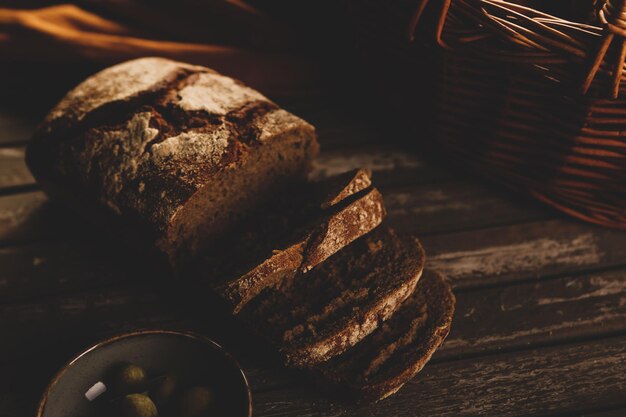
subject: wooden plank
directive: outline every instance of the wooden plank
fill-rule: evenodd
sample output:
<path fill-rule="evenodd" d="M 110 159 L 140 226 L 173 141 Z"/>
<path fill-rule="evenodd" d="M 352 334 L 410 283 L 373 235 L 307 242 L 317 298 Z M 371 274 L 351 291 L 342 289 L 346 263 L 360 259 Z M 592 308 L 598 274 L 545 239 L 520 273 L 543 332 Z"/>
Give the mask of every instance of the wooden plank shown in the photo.
<path fill-rule="evenodd" d="M 397 394 L 377 404 L 366 406 L 352 406 L 336 400 L 330 400 L 306 379 L 292 373 L 289 386 L 267 391 L 252 383 L 255 416 L 345 416 L 413 416 L 418 415 L 441 416 L 488 415 L 509 416 L 526 416 L 567 415 L 605 417 L 617 416 L 624 405 L 623 393 L 625 381 L 620 376 L 625 370 L 624 337 L 555 348 L 541 349 L 514 355 L 499 355 L 486 358 L 441 364 L 431 364 Z M 15 372 L 14 367 L 8 369 L 0 396 L 0 406 L 4 415 L 32 415 L 41 391 L 50 377 L 60 365 L 50 358 L 36 357 L 29 361 L 34 367 Z M 595 409 L 614 409 L 596 413 Z M 248 376 L 257 374 L 253 371 L 246 370 Z"/>
<path fill-rule="evenodd" d="M 296 380 L 284 389 L 255 393 L 256 416 L 319 416 L 348 417 L 365 415 L 375 417 L 392 415 L 397 417 L 421 415 L 428 416 L 460 416 L 495 415 L 504 417 L 578 413 L 600 409 L 624 407 L 626 403 L 623 393 L 626 389 L 626 336 L 570 345 L 566 345 L 445 363 L 431 364 L 420 374 L 392 397 L 370 406 L 351 407 L 328 400 L 306 383 Z"/>
<path fill-rule="evenodd" d="M 615 409 L 606 411 L 596 412 L 585 412 L 574 414 L 571 416 L 590 417 L 624 417 L 626 414 L 626 408 Z"/>
<path fill-rule="evenodd" d="M 421 178 L 439 178 L 446 176 L 444 172 L 431 169 L 412 154 L 388 147 L 376 147 L 365 150 L 354 152 L 344 150 L 324 153 L 316 163 L 313 176 L 319 179 L 361 166 L 371 168 L 378 179 L 377 183 L 390 184 L 408 182 Z M 67 235 L 67 230 L 72 229 L 71 223 L 66 222 L 68 216 L 63 211 L 49 205 L 42 193 L 31 192 L 17 195 L 0 196 L 0 241 L 20 241 L 47 237 L 62 230 L 66 231 L 63 235 Z M 3 188 L 6 193 L 14 192 L 16 186 L 31 186 L 35 183 L 23 160 L 24 148 L 0 148 L 0 192 Z"/>
<path fill-rule="evenodd" d="M 302 381 L 301 375 L 284 370 L 274 362 L 259 357 L 259 343 L 252 343 L 237 324 L 210 313 L 203 305 L 201 294 L 191 299 L 184 293 L 156 281 L 154 285 L 126 286 L 94 292 L 63 295 L 53 299 L 45 299 L 30 303 L 0 305 L 0 332 L 13 335 L 0 345 L 0 357 L 9 359 L 0 361 L 4 374 L 14 382 L 13 374 L 27 361 L 34 366 L 20 389 L 29 392 L 40 383 L 42 387 L 55 368 L 80 348 L 108 335 L 145 327 L 190 328 L 211 335 L 242 358 L 257 394 L 271 392 L 279 387 L 296 386 L 298 390 L 287 395 L 291 399 L 305 397 L 312 388 Z M 490 360 L 483 358 L 448 362 L 459 348 L 459 341 L 466 342 L 473 337 L 472 343 L 466 343 L 461 347 L 479 353 L 498 350 L 503 341 L 509 348 L 512 342 L 523 348 L 527 344 L 523 338 L 507 337 L 507 335 L 519 335 L 539 322 L 544 326 L 541 333 L 544 342 L 562 340 L 562 336 L 571 330 L 566 329 L 568 320 L 575 326 L 584 327 L 588 335 L 599 333 L 593 327 L 620 326 L 624 330 L 623 282 L 624 272 L 619 276 L 596 278 L 592 277 L 581 284 L 571 285 L 572 281 L 562 280 L 539 288 L 526 284 L 524 290 L 512 285 L 507 295 L 524 294 L 519 299 L 511 300 L 517 305 L 526 301 L 526 305 L 512 310 L 517 316 L 517 320 L 509 313 L 501 313 L 501 323 L 490 332 L 489 321 L 475 330 L 476 320 L 487 318 L 493 311 L 492 306 L 507 298 L 506 292 L 501 294 L 501 299 L 488 300 L 494 295 L 493 290 L 481 290 L 482 294 L 470 293 L 459 293 L 459 307 L 451 336 L 435 357 L 435 362 L 447 361 L 445 365 L 432 363 L 424 373 L 439 375 L 449 372 L 449 365 L 462 362 L 472 369 L 474 363 L 482 363 Z M 548 303 L 540 300 L 532 304 L 532 289 L 546 291 L 547 295 L 562 292 L 565 285 L 564 301 L 554 298 Z M 490 376 L 506 378 L 507 372 L 515 368 L 515 355 L 529 355 L 524 352 L 508 355 L 513 358 L 511 369 L 490 364 L 476 371 L 480 375 L 494 366 L 501 372 Z M 427 400 L 421 398 L 404 405 L 410 407 Z M 576 300 L 591 300 L 577 310 Z M 46 340 L 44 356 L 41 352 L 40 340 Z M 292 408 L 283 415 L 298 415 Z M 593 319 L 594 315 L 608 321 L 604 323 Z M 467 377 L 468 370 L 456 370 Z M 311 401 L 325 401 L 323 395 Z M 596 284 L 601 281 L 607 282 L 603 287 Z M 513 382 L 508 380 L 509 388 L 513 390 Z M 621 284 L 619 292 L 612 289 Z M 472 314 L 463 318 L 473 308 Z M 534 309 L 535 316 L 545 316 L 531 318 Z M 580 289 L 571 291 L 572 286 Z"/>
<path fill-rule="evenodd" d="M 358 151 L 345 150 L 323 153 L 316 162 L 312 177 L 318 179 L 359 167 L 365 167 L 373 170 L 376 185 L 383 190 L 390 216 L 390 224 L 411 233 L 430 233 L 540 219 L 555 216 L 554 212 L 530 201 L 517 198 L 509 194 L 496 193 L 493 188 L 463 181 L 428 185 L 433 181 L 437 182 L 449 177 L 449 173 L 431 167 L 412 154 L 393 148 L 375 147 Z M 8 163 L 0 166 L 0 184 L 6 184 L 10 188 L 17 186 L 32 186 L 34 181 L 23 161 L 23 149 L 19 148 L 0 149 L 0 159 L 4 155 Z M 42 205 L 42 201 L 27 195 L 26 201 L 20 203 L 17 199 L 0 200 L 0 210 L 5 218 L 13 218 L 11 222 L 0 223 L 0 238 L 13 232 L 1 229 L 12 225 L 17 215 L 12 213 L 13 208 L 28 212 L 28 204 Z M 400 184 L 404 184 L 403 188 L 395 187 Z M 420 221 L 415 221 L 415 217 L 419 217 Z M 417 186 L 426 182 L 422 187 Z"/>
<path fill-rule="evenodd" d="M 24 147 L 8 147 L 4 148 L 0 147 L 0 191 L 9 188 L 32 186 L 36 183 L 24 161 Z"/>
<path fill-rule="evenodd" d="M 367 168 L 373 171 L 373 181 L 376 186 L 383 186 L 405 184 L 409 183 L 416 184 L 443 180 L 452 178 L 450 172 L 446 170 L 428 163 L 422 158 L 416 154 L 396 146 L 365 145 L 363 146 L 323 151 L 313 163 L 312 179 L 317 180 L 325 178 L 357 168 Z"/>
<path fill-rule="evenodd" d="M 25 300 L 80 290 L 101 288 L 124 282 L 134 284 L 166 280 L 167 273 L 157 261 L 136 251 L 128 251 L 126 247 L 121 247 L 105 237 L 94 239 L 89 239 L 49 242 L 38 242 L 21 246 L 0 248 L 0 301 Z"/>
<path fill-rule="evenodd" d="M 257 339 L 234 318 L 221 312 L 215 300 L 205 294 L 181 289 L 181 285 L 152 278 L 152 283 L 148 285 L 122 285 L 99 291 L 65 294 L 46 299 L 39 299 L 28 303 L 0 304 L 0 311 L 4 314 L 0 319 L 0 331 L 13 335 L 0 345 L 0 366 L 7 374 L 16 371 L 16 366 L 31 360 L 43 367 L 51 367 L 46 377 L 78 351 L 96 342 L 112 335 L 144 328 L 161 328 L 197 331 L 208 336 L 236 355 L 239 361 L 249 369 L 249 374 L 259 384 L 276 380 L 274 375 L 289 374 L 280 364 L 276 355 L 262 341 Z M 32 375 L 32 383 L 42 376 L 36 366 L 26 370 Z M 41 357 L 42 348 L 41 340 L 45 340 L 45 357 Z M 4 383 L 8 379 L 0 379 L 0 394 Z"/>
<path fill-rule="evenodd" d="M 586 271 L 626 264 L 626 232 L 589 225 L 569 220 L 548 220 L 514 225 L 446 234 L 427 236 L 421 239 L 427 252 L 427 265 L 446 274 L 456 288 L 468 288 L 523 280 L 536 279 L 552 275 Z"/>
<path fill-rule="evenodd" d="M 547 344 L 555 344 L 573 340 L 626 332 L 626 270 L 617 270 L 546 280 L 539 282 L 529 282 L 458 293 L 456 311 L 451 333 L 437 355 L 437 360 L 453 359 Z"/>
<path fill-rule="evenodd" d="M 208 321 L 197 315 L 195 321 L 190 308 L 179 302 L 175 295 L 178 291 L 163 287 L 163 282 L 156 281 L 152 287 L 160 288 L 159 292 L 147 286 L 128 286 L 112 288 L 99 292 L 68 294 L 29 303 L 3 304 L 0 308 L 11 320 L 2 319 L 0 328 L 13 336 L 3 341 L 2 350 L 17 355 L 30 355 L 42 348 L 33 344 L 40 338 L 59 338 L 48 342 L 51 355 L 55 352 L 68 355 L 100 338 L 116 333 L 144 327 L 159 326 L 174 326 L 183 322 L 188 327 L 201 321 Z M 0 362 L 7 362 L 6 356 Z"/>
<path fill-rule="evenodd" d="M 464 289 L 519 281 L 536 280 L 558 274 L 568 274 L 626 265 L 626 233 L 563 220 L 548 220 L 494 228 L 426 236 L 422 240 L 428 254 L 428 265 L 447 274 L 455 288 Z M 107 257 L 114 253 L 117 242 L 105 233 L 76 220 L 66 219 L 67 228 L 63 227 L 63 221 L 59 220 L 60 229 L 65 231 L 65 241 L 40 242 L 16 247 L 6 247 L 0 250 L 0 264 L 4 285 L 0 290 L 0 298 L 30 297 L 34 294 L 44 294 L 59 286 L 55 276 L 62 276 L 64 289 L 108 285 L 108 276 L 120 275 L 110 271 L 102 277 L 89 271 L 98 271 L 99 265 L 105 265 L 104 271 L 122 267 L 126 261 Z M 34 258 L 46 259 L 48 263 L 45 268 L 33 268 Z M 137 251 L 130 249 L 127 256 L 131 256 Z M 84 279 L 85 275 L 92 276 L 91 280 Z"/>
<path fill-rule="evenodd" d="M 4 110 L 0 112 L 0 145 L 5 144 L 25 143 L 29 140 L 33 133 L 38 121 L 31 118 L 20 115 L 10 113 Z"/>
<path fill-rule="evenodd" d="M 0 241 L 5 245 L 9 243 L 13 244 L 36 239 L 44 239 L 56 236 L 67 236 L 72 234 L 72 230 L 85 225 L 80 219 L 72 218 L 64 213 L 64 211 L 49 202 L 43 192 L 34 191 L 30 192 L 0 196 Z"/>
<path fill-rule="evenodd" d="M 0 332 L 12 335 L 0 344 L 0 358 L 9 358 L 10 363 L 0 360 L 5 375 L 11 376 L 17 366 L 27 361 L 33 364 L 33 372 L 19 389 L 27 393 L 39 384 L 43 387 L 46 378 L 65 360 L 83 346 L 111 334 L 143 327 L 191 328 L 210 335 L 235 352 L 243 360 L 256 392 L 262 393 L 281 387 L 301 384 L 301 376 L 283 369 L 277 364 L 259 354 L 262 344 L 250 342 L 249 333 L 220 315 L 211 312 L 207 297 L 199 292 L 189 293 L 178 287 L 171 287 L 146 267 L 134 271 L 111 272 L 116 280 L 123 279 L 122 286 L 68 294 L 68 288 L 60 284 L 65 293 L 51 298 L 41 298 L 28 302 L 0 305 Z M 502 350 L 518 349 L 626 331 L 625 270 L 578 277 L 560 278 L 539 283 L 526 283 L 459 293 L 457 311 L 451 335 L 435 357 L 434 362 L 448 362 L 459 357 L 481 355 Z M 88 271 L 74 271 L 86 281 L 94 278 Z M 313 388 L 305 386 L 294 395 L 304 395 Z M 46 340 L 45 355 L 41 354 L 40 340 Z M 65 270 L 58 264 L 63 273 L 72 271 L 71 262 Z M 92 266 L 96 269 L 107 267 L 94 262 Z M 33 289 L 43 286 L 41 282 L 33 285 Z M 431 363 L 426 372 L 436 365 Z M 478 363 L 485 359 L 474 358 Z"/>
<path fill-rule="evenodd" d="M 557 343 L 584 338 L 597 337 L 626 331 L 626 269 L 573 277 L 568 277 L 457 293 L 457 309 L 451 334 L 437 356 L 438 361 Z M 123 267 L 113 268 L 102 259 L 91 260 L 90 267 L 78 267 L 71 261 L 50 262 L 35 255 L 30 260 L 32 269 L 41 269 L 38 281 L 26 278 L 15 297 L 29 292 L 37 298 L 0 306 L 0 327 L 18 325 L 22 330 L 15 334 L 15 340 L 24 335 L 24 328 L 31 328 L 38 335 L 43 318 L 47 329 L 63 334 L 71 320 L 82 320 L 113 323 L 113 317 L 109 309 L 115 306 L 120 320 L 142 323 L 153 319 L 156 311 L 161 311 L 161 320 L 179 316 L 183 310 L 176 309 L 169 311 L 163 307 L 171 304 L 169 282 L 163 274 L 137 259 L 132 267 L 129 259 Z M 5 277 L 0 282 L 4 298 L 11 289 Z M 13 353 L 6 344 L 0 347 L 0 357 Z M 94 301 L 95 309 L 81 300 L 106 299 L 106 303 Z M 197 293 L 201 304 L 208 294 Z M 111 327 L 124 327 L 124 321 Z M 182 288 L 179 295 L 188 297 Z M 97 334 L 103 330 L 93 327 Z M 55 296 L 42 298 L 47 293 Z M 77 321 L 72 326 L 83 326 Z M 192 322 L 195 315 L 189 315 Z M 119 309 L 126 304 L 124 311 Z"/>
<path fill-rule="evenodd" d="M 549 218 L 555 213 L 532 204 L 519 204 L 505 197 L 499 196 L 482 186 L 467 182 L 447 182 L 443 183 L 408 185 L 400 187 L 381 187 L 388 213 L 388 224 L 404 231 L 418 234 L 444 232 Z M 72 216 L 60 207 L 49 203 L 42 192 L 30 192 L 0 196 L 0 242 L 9 240 L 15 242 L 46 238 L 56 235 L 66 238 L 72 235 L 73 230 L 88 227 L 80 217 Z"/>
<path fill-rule="evenodd" d="M 116 246 L 115 241 L 107 236 L 104 232 L 54 206 L 49 205 L 41 193 L 35 192 L 10 196 L 0 197 L 0 237 L 6 242 L 18 242 L 62 236 L 64 240 L 29 244 L 15 247 L 7 246 L 0 250 L 0 267 L 4 284 L 0 289 L 0 297 L 11 297 L 18 295 L 28 298 L 33 291 L 38 294 L 44 294 L 56 288 L 85 288 L 85 285 L 108 285 L 107 274 L 93 275 L 90 270 L 98 271 L 99 265 L 106 265 L 113 269 L 116 261 L 107 257 L 114 251 L 108 250 Z M 438 259 L 457 258 L 454 251 L 451 256 L 445 253 L 434 256 L 435 262 L 439 262 L 438 266 L 448 272 L 457 265 L 448 266 Z M 500 253 L 496 248 L 490 256 L 514 259 L 515 254 L 506 249 L 513 244 L 507 244 Z M 446 215 L 426 217 L 430 221 L 423 223 L 432 229 L 437 225 L 437 219 L 446 219 Z M 480 278 L 493 271 L 490 268 L 483 271 L 473 271 Z M 453 242 L 457 240 L 456 235 L 447 235 L 448 241 Z M 63 277 L 63 286 L 54 278 L 57 274 Z M 392 204 L 390 208 L 390 212 L 403 209 Z M 93 280 L 86 280 L 84 276 L 93 276 Z M 93 240 L 93 236 L 99 236 L 98 242 Z M 41 267 L 34 268 L 33 263 L 37 263 Z M 443 226 L 449 226 L 448 222 L 444 220 Z M 488 220 L 493 221 L 493 216 L 489 215 Z M 122 275 L 110 272 L 111 276 Z M 430 204 L 428 200 L 424 199 L 424 204 Z M 122 266 L 125 260 L 118 260 Z M 454 217 L 464 219 L 463 215 Z M 456 279 L 459 275 L 451 275 Z M 391 216 L 390 223 L 395 219 Z M 477 231 L 478 236 L 483 232 Z M 480 265 L 487 267 L 491 264 Z"/>
<path fill-rule="evenodd" d="M 507 194 L 497 193 L 490 187 L 467 181 L 450 182 L 389 188 L 381 187 L 388 214 L 387 223 L 398 230 L 420 236 L 426 234 L 447 233 L 465 229 L 473 229 L 533 221 L 558 217 L 559 215 L 553 211 L 529 201 L 520 201 Z"/>

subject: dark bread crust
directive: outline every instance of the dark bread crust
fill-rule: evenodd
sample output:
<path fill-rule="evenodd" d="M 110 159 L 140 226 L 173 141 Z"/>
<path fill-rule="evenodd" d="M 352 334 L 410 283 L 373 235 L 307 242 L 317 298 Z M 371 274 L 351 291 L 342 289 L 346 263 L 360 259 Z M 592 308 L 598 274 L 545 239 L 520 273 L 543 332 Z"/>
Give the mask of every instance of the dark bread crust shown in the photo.
<path fill-rule="evenodd" d="M 332 256 L 307 274 L 284 278 L 278 286 L 265 290 L 242 311 L 242 317 L 279 348 L 287 365 L 294 367 L 309 367 L 342 353 L 356 344 L 389 318 L 404 300 L 413 292 L 424 267 L 425 255 L 421 244 L 414 238 L 399 238 L 391 229 L 382 227 L 375 230 L 355 241 Z"/>
<path fill-rule="evenodd" d="M 351 196 L 370 187 L 372 184 L 371 177 L 372 175 L 371 170 L 360 168 L 340 174 L 325 181 L 327 183 L 322 191 L 325 195 L 320 206 L 321 208 L 326 209 L 331 207 Z"/>
<path fill-rule="evenodd" d="M 339 390 L 346 393 L 359 402 L 371 402 L 380 400 L 396 392 L 422 369 L 449 333 L 454 312 L 455 298 L 446 279 L 438 272 L 425 270 L 414 292 L 385 324 L 362 341 L 351 350 L 320 365 L 314 370 L 322 379 L 323 384 L 330 383 Z"/>
<path fill-rule="evenodd" d="M 91 200 L 86 206 L 103 206 L 111 219 L 116 217 L 173 259 L 180 253 L 194 251 L 199 245 L 196 241 L 218 234 L 268 194 L 288 183 L 305 179 L 312 158 L 319 152 L 314 127 L 279 108 L 264 96 L 238 82 L 206 68 L 159 58 L 142 58 L 111 67 L 89 78 L 70 92 L 51 112 L 37 131 L 27 150 L 27 164 L 46 191 L 72 205 L 78 199 Z M 187 220 L 199 210 L 208 210 L 201 237 L 192 235 L 196 220 Z M 246 177 L 247 191 L 234 187 L 225 190 L 223 183 Z M 72 190 L 73 199 L 64 199 L 62 189 Z M 218 201 L 213 208 L 210 203 L 202 205 L 201 201 Z M 186 208 L 191 200 L 194 207 Z"/>
<path fill-rule="evenodd" d="M 307 272 L 356 239 L 380 225 L 386 214 L 382 195 L 375 187 L 370 190 L 364 190 L 362 195 L 338 210 L 317 227 L 308 240 L 303 261 L 299 268 L 300 272 Z"/>

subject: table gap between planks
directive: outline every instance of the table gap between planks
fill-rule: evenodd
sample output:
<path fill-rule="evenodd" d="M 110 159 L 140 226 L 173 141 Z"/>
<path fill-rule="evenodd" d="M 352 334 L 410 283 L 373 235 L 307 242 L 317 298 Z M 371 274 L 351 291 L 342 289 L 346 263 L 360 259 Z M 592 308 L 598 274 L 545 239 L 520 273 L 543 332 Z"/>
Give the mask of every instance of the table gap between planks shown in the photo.
<path fill-rule="evenodd" d="M 139 328 L 160 327 L 197 330 L 211 336 L 236 353 L 252 383 L 256 416 L 449 416 L 472 415 L 522 416 L 561 416 L 578 415 L 608 417 L 626 414 L 626 233 L 584 224 L 494 185 L 487 184 L 392 143 L 389 133 L 331 104 L 332 100 L 317 99 L 293 110 L 317 126 L 323 150 L 314 167 L 313 178 L 322 178 L 357 167 L 371 167 L 389 212 L 387 223 L 404 232 L 420 236 L 428 253 L 428 265 L 449 275 L 459 300 L 451 334 L 428 366 L 396 395 L 374 405 L 350 406 L 321 393 L 305 374 L 284 369 L 270 350 L 261 343 L 249 343 L 253 337 L 235 321 L 213 312 L 202 295 L 191 295 L 141 257 L 121 249 L 103 232 L 47 201 L 24 165 L 24 148 L 37 119 L 0 112 L 0 331 L 3 336 L 0 345 L 0 417 L 32 416 L 45 383 L 66 360 L 89 344 L 110 335 Z"/>

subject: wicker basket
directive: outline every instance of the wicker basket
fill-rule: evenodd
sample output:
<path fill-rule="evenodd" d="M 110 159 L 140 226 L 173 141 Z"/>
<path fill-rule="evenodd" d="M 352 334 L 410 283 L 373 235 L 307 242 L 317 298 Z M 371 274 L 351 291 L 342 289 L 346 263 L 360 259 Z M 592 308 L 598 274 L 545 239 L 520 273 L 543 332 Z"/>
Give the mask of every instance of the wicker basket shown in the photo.
<path fill-rule="evenodd" d="M 444 147 L 486 174 L 515 187 L 526 190 L 539 199 L 567 213 L 588 221 L 608 226 L 626 229 L 626 86 L 621 80 L 626 52 L 626 0 L 600 0 L 590 23 L 577 23 L 547 14 L 519 4 L 497 0 L 441 0 L 428 5 L 428 0 L 421 0 L 409 29 L 412 36 L 417 26 L 424 23 L 423 10 L 439 7 L 435 37 L 442 54 L 442 70 L 434 132 Z"/>

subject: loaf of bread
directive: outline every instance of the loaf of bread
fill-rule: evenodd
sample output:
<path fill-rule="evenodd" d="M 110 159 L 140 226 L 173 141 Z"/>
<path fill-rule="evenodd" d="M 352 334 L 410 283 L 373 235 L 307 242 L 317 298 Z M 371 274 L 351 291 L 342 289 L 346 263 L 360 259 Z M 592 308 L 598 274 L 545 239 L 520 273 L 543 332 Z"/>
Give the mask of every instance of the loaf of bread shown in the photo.
<path fill-rule="evenodd" d="M 310 367 L 345 352 L 390 318 L 408 296 L 413 293 L 423 270 L 425 259 L 424 252 L 418 240 L 410 237 L 399 237 L 389 228 L 381 227 L 350 244 L 305 275 L 299 274 L 284 279 L 275 287 L 266 289 L 242 311 L 241 315 L 274 344 L 278 346 L 288 365 L 295 367 Z"/>
<path fill-rule="evenodd" d="M 360 402 L 370 402 L 380 400 L 396 392 L 422 369 L 449 333 L 455 308 L 455 298 L 447 281 L 440 273 L 426 270 L 410 297 L 403 302 L 393 316 L 353 348 L 316 367 L 315 372 L 320 376 L 323 384 Z"/>
<path fill-rule="evenodd" d="M 50 113 L 37 131 L 27 150 L 27 163 L 37 180 L 50 195 L 105 222 L 124 223 L 139 236 L 146 238 L 175 263 L 181 255 L 192 256 L 279 189 L 292 182 L 304 179 L 318 147 L 314 128 L 303 120 L 283 110 L 256 91 L 209 69 L 160 58 L 142 58 L 110 67 L 89 78 L 68 93 Z"/>
<path fill-rule="evenodd" d="M 269 204 L 259 208 L 258 212 L 242 224 L 201 256 L 200 266 L 195 268 L 209 280 L 211 285 L 229 304 L 234 313 L 238 313 L 246 303 L 266 288 L 279 284 L 297 273 L 305 273 L 356 239 L 378 226 L 383 220 L 385 213 L 382 195 L 371 185 L 370 172 L 357 170 L 319 183 L 304 184 L 276 196 Z"/>
<path fill-rule="evenodd" d="M 311 369 L 330 384 L 366 400 L 377 400 L 393 393 L 419 371 L 448 334 L 456 300 L 443 276 L 430 272 L 421 277 L 426 257 L 418 239 L 398 236 L 391 228 L 379 227 L 386 213 L 381 194 L 372 184 L 370 171 L 360 169 L 317 183 L 306 183 L 306 175 L 319 148 L 313 127 L 242 84 L 206 68 L 158 58 L 144 58 L 117 65 L 92 76 L 66 95 L 41 124 L 27 150 L 27 163 L 40 184 L 50 196 L 104 224 L 114 225 L 158 249 L 177 272 L 195 276 L 194 284 L 224 300 L 231 312 L 259 331 L 281 352 L 287 366 Z"/>

